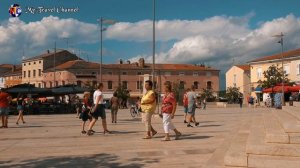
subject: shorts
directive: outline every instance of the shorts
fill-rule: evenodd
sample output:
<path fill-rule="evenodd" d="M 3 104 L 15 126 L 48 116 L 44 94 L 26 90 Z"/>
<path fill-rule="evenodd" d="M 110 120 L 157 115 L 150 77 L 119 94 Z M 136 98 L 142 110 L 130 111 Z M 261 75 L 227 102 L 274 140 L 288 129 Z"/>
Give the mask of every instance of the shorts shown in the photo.
<path fill-rule="evenodd" d="M 106 119 L 105 106 L 103 104 L 99 104 L 98 106 L 97 104 L 97 107 L 95 111 L 95 112 L 92 113 L 92 117 L 96 119 L 97 121 L 99 116 L 102 118 L 100 119 Z"/>
<path fill-rule="evenodd" d="M 184 113 L 187 113 L 188 111 L 188 107 L 186 106 L 182 107 L 185 109 L 183 109 Z"/>
<path fill-rule="evenodd" d="M 24 108 L 22 105 L 18 105 L 17 108 L 18 111 L 22 110 L 23 112 Z"/>
<path fill-rule="evenodd" d="M 196 107 L 193 103 L 193 105 L 189 105 L 188 108 L 188 112 L 187 110 L 188 114 L 193 115 L 195 114 Z"/>
<path fill-rule="evenodd" d="M 88 115 L 88 111 L 84 111 L 86 112 L 81 112 L 79 117 L 82 121 L 86 121 L 91 117 Z"/>
<path fill-rule="evenodd" d="M 0 116 L 8 116 L 9 112 L 9 111 L 8 107 L 0 107 Z"/>

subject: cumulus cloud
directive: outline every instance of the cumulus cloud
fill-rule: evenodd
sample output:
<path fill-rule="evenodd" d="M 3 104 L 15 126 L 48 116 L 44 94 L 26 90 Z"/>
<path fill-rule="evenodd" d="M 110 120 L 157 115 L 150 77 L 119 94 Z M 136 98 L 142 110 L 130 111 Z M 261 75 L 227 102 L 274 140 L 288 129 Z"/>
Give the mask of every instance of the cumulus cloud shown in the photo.
<path fill-rule="evenodd" d="M 0 30 L 0 50 L 1 62 L 11 62 L 12 58 L 21 61 L 23 50 L 26 56 L 33 56 L 41 53 L 41 49 L 47 49 L 54 48 L 54 41 L 63 41 L 63 38 L 70 38 L 72 42 L 83 43 L 94 43 L 99 39 L 94 35 L 99 33 L 97 33 L 97 25 L 81 22 L 75 19 L 61 19 L 57 17 L 50 16 L 46 17 L 39 21 L 26 23 L 18 18 L 11 18 L 7 21 L 1 23 Z"/>
<path fill-rule="evenodd" d="M 300 44 L 300 18 L 296 17 L 292 14 L 286 16 L 262 23 L 255 29 L 251 29 L 248 25 L 249 19 L 226 17 L 214 17 L 201 21 L 158 21 L 158 32 L 165 32 L 164 36 L 157 35 L 159 40 L 164 41 L 174 39 L 178 39 L 169 50 L 161 52 L 157 52 L 156 58 L 157 62 L 164 63 L 170 62 L 179 63 L 205 63 L 222 70 L 224 70 L 233 64 L 233 58 L 236 63 L 243 63 L 268 54 L 273 54 L 280 51 L 280 44 L 277 43 L 278 39 L 271 37 L 282 32 L 285 34 L 284 41 L 285 50 L 299 48 Z M 129 32 L 124 32 L 122 36 L 118 37 L 122 40 L 134 40 L 138 41 L 142 40 L 141 35 L 147 33 L 142 33 L 135 35 L 129 35 Z M 142 55 L 133 57 L 136 59 L 143 57 L 150 61 L 152 56 L 153 55 Z M 139 23 L 134 23 L 127 27 L 128 28 L 133 27 L 134 29 L 141 28 Z M 113 36 L 110 38 L 117 38 L 117 33 Z M 162 22 L 170 22 L 167 24 Z"/>

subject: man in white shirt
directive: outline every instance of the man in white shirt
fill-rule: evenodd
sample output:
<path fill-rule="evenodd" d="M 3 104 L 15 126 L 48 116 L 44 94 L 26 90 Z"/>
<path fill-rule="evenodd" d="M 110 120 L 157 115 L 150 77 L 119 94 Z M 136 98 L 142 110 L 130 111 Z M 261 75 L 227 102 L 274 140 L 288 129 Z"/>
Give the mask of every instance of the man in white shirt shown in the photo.
<path fill-rule="evenodd" d="M 94 125 L 98 119 L 99 115 L 100 116 L 102 120 L 102 124 L 104 132 L 102 133 L 111 133 L 109 130 L 108 132 L 106 120 L 105 105 L 103 99 L 103 91 L 102 93 L 103 87 L 103 83 L 101 83 L 98 85 L 98 89 L 94 92 L 93 97 L 93 107 L 91 111 L 92 116 L 92 120 L 89 125 L 89 129 L 87 133 L 87 135 L 93 135 L 93 133 L 94 133 L 92 129 Z"/>

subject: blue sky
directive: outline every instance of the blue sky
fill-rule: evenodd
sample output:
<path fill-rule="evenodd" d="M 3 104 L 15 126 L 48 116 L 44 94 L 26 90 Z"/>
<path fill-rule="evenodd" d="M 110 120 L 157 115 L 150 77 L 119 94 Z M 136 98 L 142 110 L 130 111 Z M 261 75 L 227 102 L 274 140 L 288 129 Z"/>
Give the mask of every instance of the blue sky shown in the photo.
<path fill-rule="evenodd" d="M 272 36 L 281 32 L 285 34 L 285 50 L 299 48 L 300 40 L 300 1 L 294 0 L 281 1 L 277 0 L 228 0 L 156 0 L 157 40 L 156 46 L 157 62 L 190 63 L 203 63 L 221 69 L 223 74 L 233 63 L 244 63 L 255 58 L 275 53 L 280 51 L 280 47 Z M 53 49 L 56 40 L 58 48 L 67 48 L 66 38 L 68 38 L 68 46 L 71 51 L 80 54 L 84 58 L 93 61 L 99 61 L 99 28 L 96 20 L 101 17 L 117 20 L 118 24 L 110 25 L 104 35 L 103 45 L 104 49 L 104 63 L 114 63 L 121 58 L 125 60 L 129 59 L 134 60 L 143 56 L 146 60 L 151 60 L 152 50 L 151 20 L 152 16 L 152 0 L 91 0 L 87 1 L 81 0 L 32 0 L 14 1 L 0 1 L 0 51 L 0 63 L 20 63 L 24 51 L 25 57 L 30 57 L 41 54 L 48 49 Z M 79 12 L 71 13 L 52 12 L 37 14 L 26 13 L 28 7 L 65 8 L 79 8 Z M 20 4 L 23 12 L 19 18 L 11 18 L 8 13 L 8 7 L 14 3 Z"/>

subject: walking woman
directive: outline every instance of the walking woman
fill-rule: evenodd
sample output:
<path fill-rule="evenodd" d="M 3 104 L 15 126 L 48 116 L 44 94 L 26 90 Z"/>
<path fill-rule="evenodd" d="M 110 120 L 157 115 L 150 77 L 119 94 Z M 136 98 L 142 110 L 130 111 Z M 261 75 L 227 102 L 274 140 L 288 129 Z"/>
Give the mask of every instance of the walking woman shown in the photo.
<path fill-rule="evenodd" d="M 17 109 L 19 113 L 18 116 L 16 123 L 17 125 L 19 124 L 19 120 L 21 120 L 23 123 L 24 125 L 25 123 L 23 116 L 24 109 L 25 105 L 25 95 L 21 95 L 23 96 L 19 96 L 17 99 Z"/>
<path fill-rule="evenodd" d="M 154 91 L 152 90 L 153 84 L 153 82 L 149 80 L 145 81 L 145 89 L 148 91 L 143 96 L 141 100 L 142 117 L 142 121 L 144 122 L 146 130 L 146 134 L 144 138 L 143 136 L 143 139 L 151 139 L 157 132 L 157 131 L 153 129 L 151 122 L 152 115 L 154 114 L 156 107 L 156 100 Z"/>
<path fill-rule="evenodd" d="M 163 117 L 163 129 L 164 127 L 165 137 L 161 140 L 166 141 L 170 141 L 170 138 L 169 131 L 172 130 L 175 132 L 175 140 L 180 139 L 178 138 L 182 135 L 181 134 L 175 127 L 172 121 L 172 120 L 174 117 L 176 110 L 177 104 L 175 96 L 173 92 L 172 91 L 172 87 L 170 82 L 167 82 L 164 84 L 165 94 L 162 100 L 162 105 L 161 110 Z"/>

